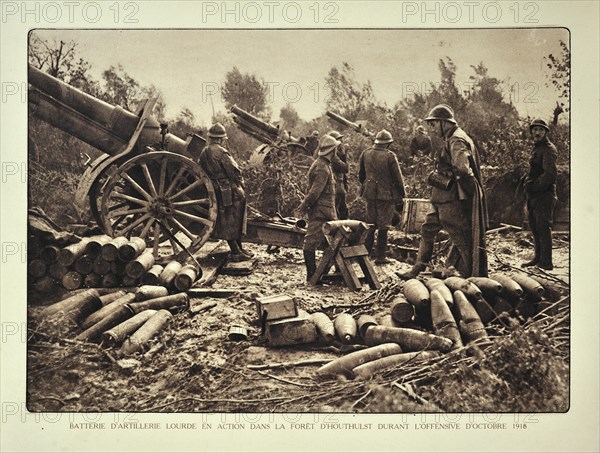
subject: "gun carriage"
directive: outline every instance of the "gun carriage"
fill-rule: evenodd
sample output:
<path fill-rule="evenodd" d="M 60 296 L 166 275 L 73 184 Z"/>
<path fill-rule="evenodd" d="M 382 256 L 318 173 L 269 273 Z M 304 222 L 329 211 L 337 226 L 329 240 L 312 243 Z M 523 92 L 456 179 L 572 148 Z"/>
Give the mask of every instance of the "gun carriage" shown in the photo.
<path fill-rule="evenodd" d="M 76 191 L 75 204 L 81 216 L 89 209 L 90 214 L 107 235 L 113 236 L 142 237 L 153 251 L 156 262 L 186 258 L 184 247 L 193 254 L 210 238 L 217 215 L 216 197 L 212 183 L 197 162 L 200 153 L 206 142 L 200 135 L 192 134 L 184 140 L 168 132 L 167 124 L 160 124 L 151 114 L 157 99 L 143 100 L 136 114 L 118 106 L 114 106 L 85 93 L 29 65 L 29 107 L 35 116 L 94 147 L 103 153 L 86 168 Z"/>

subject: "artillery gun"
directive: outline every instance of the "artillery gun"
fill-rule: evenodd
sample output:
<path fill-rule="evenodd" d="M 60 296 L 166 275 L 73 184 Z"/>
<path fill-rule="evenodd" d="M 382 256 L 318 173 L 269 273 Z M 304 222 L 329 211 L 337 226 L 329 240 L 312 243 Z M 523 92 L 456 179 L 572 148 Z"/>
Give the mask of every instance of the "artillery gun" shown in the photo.
<path fill-rule="evenodd" d="M 305 147 L 301 139 L 296 138 L 288 132 L 260 119 L 235 105 L 230 109 L 233 116 L 233 120 L 241 131 L 249 135 L 262 143 L 253 152 L 248 161 L 249 167 L 257 167 L 267 163 L 272 159 L 288 158 L 299 164 L 310 164 L 312 157 L 309 152 Z"/>
<path fill-rule="evenodd" d="M 29 65 L 28 71 L 30 88 L 28 100 L 30 111 L 39 118 L 94 147 L 104 154 L 89 165 L 82 176 L 75 195 L 75 204 L 80 213 L 85 211 L 88 204 L 92 216 L 105 233 L 111 236 L 138 236 L 144 239 L 158 262 L 185 258 L 188 252 L 195 253 L 209 238 L 218 214 L 214 188 L 209 178 L 197 163 L 199 155 L 206 142 L 201 136 L 193 134 L 184 140 L 168 132 L 167 124 L 160 124 L 151 114 L 157 99 L 143 100 L 136 114 L 95 98 Z"/>

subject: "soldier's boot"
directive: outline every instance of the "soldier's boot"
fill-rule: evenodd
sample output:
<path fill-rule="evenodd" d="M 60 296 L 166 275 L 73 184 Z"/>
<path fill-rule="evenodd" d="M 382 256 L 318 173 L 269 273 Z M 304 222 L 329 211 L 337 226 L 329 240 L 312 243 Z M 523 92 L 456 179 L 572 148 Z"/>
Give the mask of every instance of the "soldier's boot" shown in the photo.
<path fill-rule="evenodd" d="M 316 254 L 315 250 L 303 250 L 303 254 L 307 273 L 306 280 L 308 281 L 316 271 Z"/>
<path fill-rule="evenodd" d="M 230 248 L 231 254 L 231 260 L 235 262 L 250 261 L 251 257 L 243 253 L 242 249 L 236 240 L 228 240 L 227 242 Z"/>
<path fill-rule="evenodd" d="M 390 261 L 386 258 L 388 231 L 387 229 L 379 229 L 377 236 L 377 242 L 375 254 L 375 264 L 379 264 L 378 265 L 390 263 Z"/>
<path fill-rule="evenodd" d="M 254 253 L 248 251 L 243 249 L 242 243 L 241 239 L 236 240 L 236 241 L 239 247 L 239 248 L 243 254 L 250 258 L 252 258 L 254 257 Z"/>
<path fill-rule="evenodd" d="M 368 229 L 366 236 L 364 244 L 369 254 L 369 258 L 373 258 L 373 248 L 375 237 L 375 232 L 376 230 L 374 226 L 373 226 Z"/>
<path fill-rule="evenodd" d="M 428 240 L 422 236 L 419 245 L 416 262 L 413 266 L 410 271 L 403 273 L 396 272 L 401 279 L 407 280 L 415 278 L 422 272 L 426 270 L 427 266 L 431 259 L 433 254 L 433 240 Z"/>
<path fill-rule="evenodd" d="M 400 278 L 404 280 L 408 280 L 416 278 L 420 273 L 426 270 L 427 266 L 428 265 L 422 262 L 418 262 L 408 271 L 403 273 L 397 272 L 396 271 L 396 275 Z"/>
<path fill-rule="evenodd" d="M 537 233 L 533 231 L 534 247 L 534 256 L 529 260 L 521 264 L 521 267 L 528 267 L 537 265 L 540 259 L 540 248 L 539 237 Z"/>
<path fill-rule="evenodd" d="M 540 255 L 539 262 L 537 263 L 537 267 L 547 270 L 553 270 L 552 255 L 552 241 L 551 228 L 549 227 L 540 230 L 539 233 Z"/>

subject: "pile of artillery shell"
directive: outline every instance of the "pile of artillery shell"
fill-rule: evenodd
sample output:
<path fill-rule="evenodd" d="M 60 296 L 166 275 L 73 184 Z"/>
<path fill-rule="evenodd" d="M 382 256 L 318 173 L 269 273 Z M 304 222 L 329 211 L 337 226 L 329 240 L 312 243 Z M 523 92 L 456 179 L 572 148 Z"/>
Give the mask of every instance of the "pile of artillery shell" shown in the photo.
<path fill-rule="evenodd" d="M 62 248 L 47 246 L 40 251 L 38 256 L 31 258 L 28 264 L 28 274 L 31 279 L 33 289 L 41 293 L 49 293 L 61 287 L 72 291 L 83 287 L 96 288 L 136 287 L 140 284 L 158 286 L 185 291 L 191 288 L 196 281 L 202 277 L 202 270 L 195 265 L 183 265 L 177 261 L 171 261 L 164 267 L 155 263 L 152 250 L 146 248 L 146 242 L 138 237 L 127 238 L 123 237 L 112 238 L 106 234 L 84 238 L 79 242 Z"/>
<path fill-rule="evenodd" d="M 111 347 L 121 346 L 120 351 L 124 354 L 130 354 L 144 349 L 146 343 L 157 335 L 167 324 L 175 312 L 189 309 L 189 297 L 184 293 L 169 295 L 164 287 L 156 286 L 143 286 L 133 293 L 120 290 L 101 296 L 96 289 L 89 289 L 64 299 L 43 309 L 36 317 L 37 321 L 60 315 L 67 316 L 76 322 L 82 330 L 73 338 L 78 341 L 99 342 Z"/>

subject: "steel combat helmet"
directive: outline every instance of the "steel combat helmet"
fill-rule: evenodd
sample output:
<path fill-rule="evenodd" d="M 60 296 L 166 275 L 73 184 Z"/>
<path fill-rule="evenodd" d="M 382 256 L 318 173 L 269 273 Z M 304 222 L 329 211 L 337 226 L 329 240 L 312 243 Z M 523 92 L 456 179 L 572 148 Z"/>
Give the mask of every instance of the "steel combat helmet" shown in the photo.
<path fill-rule="evenodd" d="M 454 114 L 453 109 L 449 106 L 445 104 L 439 104 L 432 108 L 429 113 L 425 120 L 425 121 L 442 120 L 448 121 L 452 123 L 457 124 L 454 118 Z"/>
<path fill-rule="evenodd" d="M 529 128 L 530 131 L 536 126 L 544 128 L 548 133 L 549 131 L 549 127 L 546 121 L 540 118 L 536 118 L 538 119 L 535 119 L 530 123 Z"/>
<path fill-rule="evenodd" d="M 333 137 L 329 135 L 324 135 L 321 139 L 319 144 L 319 148 L 318 155 L 320 156 L 324 156 L 328 154 L 334 150 L 341 143 Z"/>
<path fill-rule="evenodd" d="M 227 136 L 226 130 L 224 126 L 220 123 L 219 124 L 218 122 L 211 126 L 211 127 L 208 132 L 208 137 L 213 138 L 226 138 Z"/>
<path fill-rule="evenodd" d="M 392 135 L 388 130 L 382 129 L 381 131 L 377 133 L 374 143 L 377 144 L 388 144 L 393 142 L 394 141 Z"/>

